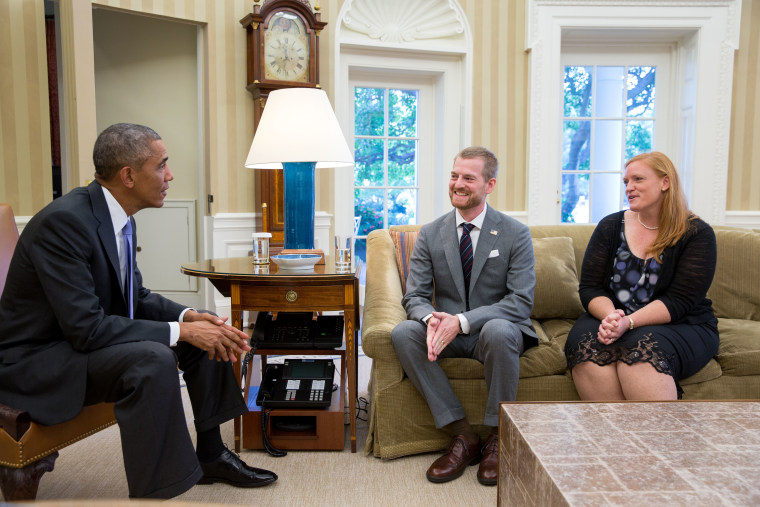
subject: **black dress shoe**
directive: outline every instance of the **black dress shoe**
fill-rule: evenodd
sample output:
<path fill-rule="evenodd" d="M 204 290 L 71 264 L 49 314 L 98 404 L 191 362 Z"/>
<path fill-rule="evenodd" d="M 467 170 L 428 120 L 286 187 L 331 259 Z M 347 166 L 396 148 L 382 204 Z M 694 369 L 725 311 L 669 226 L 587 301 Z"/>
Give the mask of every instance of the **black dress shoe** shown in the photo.
<path fill-rule="evenodd" d="M 258 487 L 267 485 L 277 480 L 277 474 L 266 470 L 250 467 L 235 454 L 225 447 L 224 451 L 216 460 L 209 462 L 200 462 L 204 475 L 197 484 L 210 484 L 216 482 L 222 482 L 239 487 Z"/>

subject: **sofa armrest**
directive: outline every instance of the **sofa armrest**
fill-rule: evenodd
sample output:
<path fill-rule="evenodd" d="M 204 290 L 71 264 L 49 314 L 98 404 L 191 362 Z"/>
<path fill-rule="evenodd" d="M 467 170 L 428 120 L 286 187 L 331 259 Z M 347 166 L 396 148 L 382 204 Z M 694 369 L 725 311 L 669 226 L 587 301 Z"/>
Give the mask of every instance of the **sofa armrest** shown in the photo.
<path fill-rule="evenodd" d="M 401 304 L 403 295 L 396 261 L 394 244 L 387 230 L 375 230 L 368 235 L 365 297 L 362 324 L 362 347 L 365 353 L 374 360 L 395 364 L 394 369 L 399 381 L 403 378 L 403 372 L 391 342 L 391 332 L 396 325 L 406 319 L 406 314 Z"/>

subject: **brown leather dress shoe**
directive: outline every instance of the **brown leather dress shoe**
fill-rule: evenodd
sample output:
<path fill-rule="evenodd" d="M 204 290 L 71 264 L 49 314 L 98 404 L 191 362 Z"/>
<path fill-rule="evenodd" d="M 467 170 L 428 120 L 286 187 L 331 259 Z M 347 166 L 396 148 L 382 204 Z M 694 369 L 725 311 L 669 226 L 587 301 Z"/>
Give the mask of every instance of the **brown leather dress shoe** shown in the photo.
<path fill-rule="evenodd" d="M 480 459 L 480 447 L 479 442 L 470 442 L 462 435 L 455 435 L 451 441 L 445 454 L 437 459 L 429 468 L 426 475 L 428 480 L 435 483 L 441 483 L 450 481 L 461 476 L 467 466 L 473 465 L 478 463 Z"/>
<path fill-rule="evenodd" d="M 477 477 L 478 481 L 483 485 L 492 486 L 497 484 L 498 474 L 498 457 L 499 443 L 497 434 L 490 434 L 487 439 L 485 444 L 482 449 L 482 459 L 478 470 Z"/>

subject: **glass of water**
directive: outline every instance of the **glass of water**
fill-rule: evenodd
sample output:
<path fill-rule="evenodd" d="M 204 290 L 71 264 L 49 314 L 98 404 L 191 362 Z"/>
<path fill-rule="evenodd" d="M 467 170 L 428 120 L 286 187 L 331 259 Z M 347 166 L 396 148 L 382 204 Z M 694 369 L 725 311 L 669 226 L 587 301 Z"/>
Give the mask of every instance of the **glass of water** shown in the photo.
<path fill-rule="evenodd" d="M 350 236 L 335 235 L 335 273 L 346 273 L 351 272 L 352 262 L 353 238 Z"/>
<path fill-rule="evenodd" d="M 256 265 L 269 265 L 269 241 L 272 236 L 271 233 L 265 232 L 252 233 L 252 263 Z"/>

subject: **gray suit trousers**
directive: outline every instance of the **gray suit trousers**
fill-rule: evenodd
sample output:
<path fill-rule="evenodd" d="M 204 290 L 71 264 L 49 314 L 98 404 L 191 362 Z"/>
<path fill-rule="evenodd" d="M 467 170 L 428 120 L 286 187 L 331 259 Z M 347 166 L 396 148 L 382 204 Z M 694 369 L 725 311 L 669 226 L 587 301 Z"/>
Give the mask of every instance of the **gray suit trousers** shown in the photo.
<path fill-rule="evenodd" d="M 518 325 L 503 319 L 494 319 L 487 322 L 478 333 L 467 335 L 460 334 L 440 353 L 439 359 L 456 357 L 473 358 L 483 363 L 488 397 L 483 423 L 488 426 L 496 427 L 498 423 L 498 404 L 502 401 L 514 401 L 516 397 L 519 375 L 519 358 L 524 349 L 524 337 Z M 418 320 L 405 320 L 395 327 L 391 334 L 392 342 L 404 370 L 416 388 L 425 399 L 432 413 L 437 428 L 441 428 L 455 421 L 466 417 L 465 411 L 450 384 L 438 361 L 430 362 L 427 356 L 426 326 Z"/>

